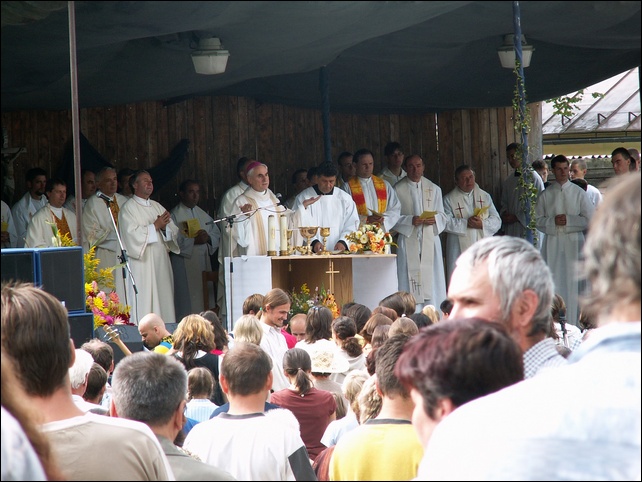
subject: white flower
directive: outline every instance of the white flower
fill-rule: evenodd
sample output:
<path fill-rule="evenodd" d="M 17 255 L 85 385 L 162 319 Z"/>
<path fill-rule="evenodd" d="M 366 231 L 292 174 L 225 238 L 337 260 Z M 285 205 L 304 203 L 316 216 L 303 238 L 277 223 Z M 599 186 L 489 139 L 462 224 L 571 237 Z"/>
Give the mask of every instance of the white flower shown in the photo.
<path fill-rule="evenodd" d="M 359 241 L 362 244 L 366 244 L 368 242 L 368 238 L 367 235 L 364 234 L 360 236 Z"/>

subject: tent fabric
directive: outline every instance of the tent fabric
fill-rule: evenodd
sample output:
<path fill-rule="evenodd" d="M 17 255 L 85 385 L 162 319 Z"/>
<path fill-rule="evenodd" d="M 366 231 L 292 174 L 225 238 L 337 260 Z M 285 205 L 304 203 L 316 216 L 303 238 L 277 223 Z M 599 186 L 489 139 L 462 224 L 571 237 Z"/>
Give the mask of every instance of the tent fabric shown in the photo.
<path fill-rule="evenodd" d="M 513 33 L 513 1 L 433 1 L 237 2 L 75 1 L 75 17 L 79 104 L 81 108 L 159 100 L 171 104 L 193 96 L 226 95 L 250 97 L 259 101 L 320 109 L 323 101 L 319 87 L 319 70 L 326 66 L 330 109 L 355 113 L 406 113 L 511 106 L 515 79 L 512 70 L 500 67 L 497 51 L 505 34 Z M 520 1 L 522 34 L 535 49 L 530 67 L 524 70 L 529 102 L 541 101 L 575 91 L 640 65 L 640 2 L 580 1 Z M 17 2 L 2 2 L 2 111 L 70 109 L 70 90 L 68 2 Z M 225 74 L 196 75 L 190 56 L 200 38 L 218 37 L 230 54 Z"/>

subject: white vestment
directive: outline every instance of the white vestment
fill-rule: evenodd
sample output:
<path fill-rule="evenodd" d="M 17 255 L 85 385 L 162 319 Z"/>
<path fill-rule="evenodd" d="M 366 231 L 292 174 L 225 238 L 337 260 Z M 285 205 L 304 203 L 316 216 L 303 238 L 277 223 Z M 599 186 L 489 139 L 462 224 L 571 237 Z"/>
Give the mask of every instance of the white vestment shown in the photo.
<path fill-rule="evenodd" d="M 594 212 L 594 208 L 585 191 L 578 186 L 568 181 L 562 185 L 554 181 L 539 195 L 536 210 L 537 228 L 546 234 L 542 250 L 542 256 L 547 263 L 552 273 L 555 286 L 555 292 L 563 298 L 566 304 L 567 312 L 567 322 L 577 326 L 579 318 L 579 281 L 577 271 L 577 264 L 585 241 L 584 233 Z M 555 226 L 555 216 L 559 214 L 566 214 L 566 226 Z"/>
<path fill-rule="evenodd" d="M 297 196 L 292 210 L 297 211 L 302 208 L 300 215 L 300 226 L 309 226 L 330 227 L 330 234 L 327 238 L 326 250 L 333 251 L 337 242 L 342 241 L 349 247 L 349 242 L 345 239 L 347 234 L 356 231 L 359 225 L 359 218 L 355 204 L 351 196 L 344 191 L 335 187 L 330 193 L 324 195 L 314 186 L 305 189 Z M 303 200 L 320 196 L 320 199 L 310 206 L 303 208 Z M 316 240 L 324 242 L 319 230 L 311 240 L 312 244 Z"/>
<path fill-rule="evenodd" d="M 11 210 L 7 203 L 1 200 L 1 214 L 2 230 L 9 232 L 9 241 L 5 243 L 4 241 L 2 244 L 2 248 L 15 248 L 17 244 L 18 235 L 16 229 Z"/>
<path fill-rule="evenodd" d="M 21 248 L 25 246 L 25 239 L 29 222 L 38 210 L 47 205 L 48 201 L 47 197 L 43 194 L 39 200 L 34 200 L 28 191 L 23 197 L 12 206 L 11 210 L 17 233 L 17 238 L 16 247 Z"/>
<path fill-rule="evenodd" d="M 220 232 L 220 241 L 218 253 L 219 271 L 219 276 L 217 292 L 217 304 L 219 307 L 219 316 L 225 327 L 231 327 L 231 323 L 227 323 L 226 295 L 224 261 L 225 257 L 233 257 L 238 256 L 238 248 L 235 241 L 231 235 L 231 229 L 227 221 L 221 221 L 216 224 Z M 243 181 L 241 181 L 230 188 L 223 194 L 217 215 L 218 219 L 222 219 L 232 214 L 234 210 L 234 202 L 249 186 Z"/>
<path fill-rule="evenodd" d="M 392 188 L 391 184 L 384 180 L 387 196 L 387 203 L 385 212 L 383 213 L 384 217 L 384 230 L 390 232 L 398 221 L 400 214 L 401 206 L 395 190 Z M 362 178 L 358 177 L 365 199 L 366 207 L 376 212 L 379 212 L 378 200 L 372 178 Z M 345 186 L 346 192 L 352 196 L 352 193 L 348 182 Z M 365 223 L 366 216 L 359 215 L 361 223 Z"/>
<path fill-rule="evenodd" d="M 98 196 L 101 192 L 97 191 L 96 195 L 90 197 L 82 210 L 83 227 L 83 235 L 89 246 L 96 245 L 96 258 L 100 260 L 99 269 L 110 268 L 122 264 L 118 257 L 122 254 L 115 229 L 112 221 L 111 212 L 105 201 Z M 122 304 L 128 304 L 133 308 L 133 299 L 128 299 L 125 287 L 125 279 L 130 276 L 126 269 L 123 277 L 123 266 L 112 271 L 116 291 Z M 117 203 L 120 210 L 129 198 L 117 193 L 111 199 Z M 105 286 L 100 286 L 101 290 L 105 290 Z M 114 220 L 118 223 L 118 219 Z"/>
<path fill-rule="evenodd" d="M 387 181 L 390 185 L 394 187 L 396 183 L 400 181 L 408 175 L 405 170 L 401 169 L 401 174 L 398 176 L 393 173 L 388 167 L 385 167 L 377 176 Z"/>
<path fill-rule="evenodd" d="M 590 200 L 595 208 L 601 203 L 602 199 L 602 195 L 598 188 L 590 184 L 587 185 L 587 190 L 586 192 Z"/>
<path fill-rule="evenodd" d="M 400 290 L 407 291 L 414 295 L 417 303 L 421 305 L 430 304 L 438 307 L 447 296 L 442 249 L 439 234 L 445 229 L 448 218 L 444 211 L 441 188 L 423 176 L 419 182 L 415 182 L 406 177 L 394 185 L 401 204 L 401 216 L 394 229 L 398 232 L 397 269 Z M 414 216 L 420 216 L 425 211 L 435 211 L 435 225 L 413 226 L 412 221 Z"/>
<path fill-rule="evenodd" d="M 55 245 L 52 239 L 54 235 L 51 224 L 55 224 L 55 218 L 62 219 L 63 213 L 69 227 L 71 238 L 78 245 L 76 216 L 73 212 L 63 207 L 59 208 L 55 208 L 48 204 L 36 212 L 31 219 L 28 226 L 25 242 L 25 247 L 30 248 L 54 247 Z"/>
<path fill-rule="evenodd" d="M 204 312 L 204 307 L 202 283 L 202 271 L 212 271 L 210 256 L 219 248 L 220 234 L 218 227 L 213 224 L 206 224 L 212 222 L 213 218 L 198 206 L 190 209 L 181 202 L 170 211 L 175 224 L 179 227 L 180 231 L 178 239 L 180 250 L 179 254 L 170 253 L 174 279 L 174 287 L 176 318 L 179 320 L 189 314 Z M 190 219 L 197 219 L 201 228 L 209 234 L 212 243 L 194 244 L 195 239 L 186 236 L 184 231 L 184 223 Z M 209 296 L 208 307 L 214 307 L 216 303 L 213 287 L 208 282 Z"/>
<path fill-rule="evenodd" d="M 269 188 L 263 192 L 255 191 L 252 187 L 248 187 L 245 192 L 235 200 L 235 213 L 242 213 L 241 206 L 248 204 L 252 204 L 252 210 L 259 209 L 251 214 L 238 216 L 234 225 L 233 235 L 239 247 L 239 254 L 244 254 L 248 256 L 267 256 L 268 238 L 268 217 L 271 215 L 276 217 L 275 244 L 276 251 L 280 251 L 280 224 L 278 220 L 280 215 L 285 213 L 286 208 L 277 205 L 279 201 Z"/>
<path fill-rule="evenodd" d="M 166 227 L 166 234 L 152 226 L 156 219 L 167 210 L 157 201 L 143 199 L 134 195 L 121 208 L 119 214 L 119 229 L 122 241 L 129 257 L 132 273 L 138 292 L 137 298 L 134 297 L 131 276 L 128 280 L 127 288 L 131 305 L 132 321 L 137 324 L 142 317 L 149 313 L 156 313 L 167 323 L 175 323 L 175 319 L 173 275 L 168 252 L 180 253 L 180 249 L 177 242 L 178 228 L 172 220 Z"/>
<path fill-rule="evenodd" d="M 507 213 L 513 214 L 518 218 L 517 222 L 510 224 L 503 224 L 504 233 L 509 236 L 525 238 L 526 228 L 527 224 L 523 206 L 520 200 L 523 190 L 519 185 L 520 176 L 516 176 L 515 172 L 505 179 L 502 185 L 502 191 L 500 209 L 500 215 Z M 526 173 L 526 179 L 532 179 L 538 194 L 544 190 L 544 185 L 540 176 L 530 167 Z M 538 239 L 537 248 L 541 249 L 544 236 L 542 232 L 537 232 Z"/>
<path fill-rule="evenodd" d="M 460 254 L 477 240 L 494 235 L 501 226 L 501 219 L 494 205 L 490 194 L 482 190 L 476 183 L 474 188 L 471 192 L 467 193 L 456 187 L 450 192 L 444 196 L 444 211 L 449 218 L 445 230 L 448 234 L 446 247 L 447 253 L 447 283 L 449 283 L 456 261 Z M 474 208 L 484 208 L 488 205 L 488 210 L 481 216 L 483 229 L 473 229 L 467 227 L 468 218 L 474 215 Z"/>

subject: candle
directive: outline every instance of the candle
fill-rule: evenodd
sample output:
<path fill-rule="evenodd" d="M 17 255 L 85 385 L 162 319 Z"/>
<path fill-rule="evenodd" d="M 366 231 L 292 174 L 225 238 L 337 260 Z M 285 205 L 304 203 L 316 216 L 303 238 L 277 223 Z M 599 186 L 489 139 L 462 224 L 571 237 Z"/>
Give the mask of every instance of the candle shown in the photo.
<path fill-rule="evenodd" d="M 268 218 L 268 254 L 272 254 L 276 249 L 275 242 L 276 244 L 276 221 L 274 215 L 269 215 Z"/>
<path fill-rule="evenodd" d="M 280 248 L 281 252 L 287 251 L 288 247 L 287 233 L 288 225 L 287 215 L 280 215 Z"/>

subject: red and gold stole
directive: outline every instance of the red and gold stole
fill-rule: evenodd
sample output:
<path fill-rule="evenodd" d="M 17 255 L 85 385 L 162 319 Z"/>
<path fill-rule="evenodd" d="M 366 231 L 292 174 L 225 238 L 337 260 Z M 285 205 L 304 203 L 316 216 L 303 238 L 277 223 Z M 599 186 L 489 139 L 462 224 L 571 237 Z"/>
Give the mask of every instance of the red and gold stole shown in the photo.
<path fill-rule="evenodd" d="M 73 237 L 70 231 L 70 229 L 63 211 L 62 215 L 62 219 L 58 219 L 57 216 L 53 215 L 55 222 L 61 237 L 65 235 L 65 234 L 69 235 L 70 238 L 73 239 Z"/>
<path fill-rule="evenodd" d="M 352 197 L 357 206 L 358 214 L 367 216 L 370 214 L 366 206 L 365 196 L 362 189 L 358 176 L 354 176 L 348 181 L 352 195 Z M 378 203 L 378 207 L 377 212 L 382 213 L 386 212 L 387 202 L 387 193 L 384 180 L 376 176 L 371 176 L 377 197 Z"/>

